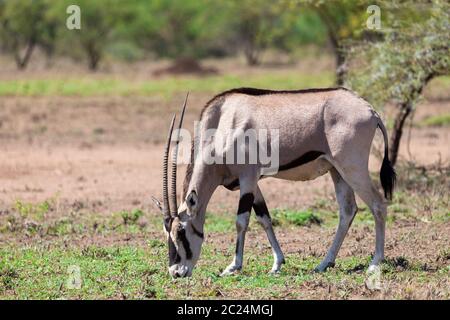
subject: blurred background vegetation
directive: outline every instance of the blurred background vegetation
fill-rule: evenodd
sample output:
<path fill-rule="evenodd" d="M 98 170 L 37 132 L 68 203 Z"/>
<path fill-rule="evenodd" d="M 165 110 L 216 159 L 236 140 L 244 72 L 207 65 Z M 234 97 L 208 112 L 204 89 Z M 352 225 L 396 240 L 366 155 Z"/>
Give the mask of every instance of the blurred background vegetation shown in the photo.
<path fill-rule="evenodd" d="M 422 93 L 424 86 L 434 78 L 449 74 L 450 8 L 448 1 L 433 0 L 425 1 L 385 1 L 343 0 L 339 1 L 285 0 L 274 1 L 252 0 L 211 1 L 207 0 L 97 0 L 0 0 L 0 52 L 8 57 L 18 70 L 24 70 L 32 63 L 35 52 L 45 55 L 46 65 L 49 69 L 59 57 L 70 58 L 93 72 L 101 68 L 104 61 L 127 63 L 170 59 L 171 64 L 155 71 L 154 75 L 190 73 L 215 77 L 217 68 L 202 66 L 202 59 L 242 56 L 249 67 L 256 67 L 262 63 L 265 52 L 274 52 L 275 57 L 287 56 L 290 61 L 301 60 L 306 48 L 315 48 L 314 54 L 332 56 L 335 64 L 328 73 L 334 75 L 334 84 L 349 87 L 367 99 L 378 109 L 390 102 L 396 103 L 398 112 L 394 119 L 391 160 L 395 163 L 405 121 L 409 117 Z M 66 26 L 67 6 L 77 4 L 81 9 L 81 30 L 69 30 Z M 280 81 L 267 74 L 267 82 L 249 81 L 243 83 L 253 85 L 273 83 L 273 87 L 309 86 L 303 80 L 291 78 Z M 381 29 L 369 30 L 366 23 L 371 14 L 366 8 L 375 3 L 381 8 Z M 32 88 L 34 83 L 16 81 L 0 85 L 0 95 Z M 213 90 L 242 84 L 225 76 L 207 81 Z M 58 90 L 58 82 L 49 86 L 38 81 L 34 84 L 39 92 Z M 109 89 L 114 92 L 127 91 L 127 85 L 108 81 Z M 105 83 L 85 83 L 85 89 L 103 91 Z M 163 81 L 160 86 L 149 88 L 143 85 L 138 90 L 153 92 L 171 85 Z M 73 87 L 68 80 L 60 87 L 70 93 Z M 311 79 L 310 86 L 323 82 Z M 189 83 L 195 86 L 196 80 L 190 78 Z"/>

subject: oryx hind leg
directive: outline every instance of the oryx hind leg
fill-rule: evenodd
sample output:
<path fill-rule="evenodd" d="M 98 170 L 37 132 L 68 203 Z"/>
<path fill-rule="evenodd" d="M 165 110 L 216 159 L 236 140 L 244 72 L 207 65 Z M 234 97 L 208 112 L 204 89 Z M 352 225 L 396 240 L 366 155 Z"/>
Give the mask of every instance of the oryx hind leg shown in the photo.
<path fill-rule="evenodd" d="M 347 161 L 339 161 L 339 167 L 336 167 L 343 178 L 352 188 L 357 195 L 363 200 L 370 209 L 374 217 L 375 223 L 375 232 L 376 236 L 375 247 L 375 253 L 372 260 L 370 270 L 384 260 L 385 229 L 387 212 L 387 206 L 382 196 L 376 188 L 371 179 L 367 166 L 367 161 L 356 161 L 354 157 L 352 162 L 349 158 Z"/>
<path fill-rule="evenodd" d="M 271 246 L 274 258 L 274 262 L 270 273 L 275 274 L 280 272 L 281 265 L 285 262 L 284 256 L 278 241 L 275 235 L 270 214 L 263 196 L 259 187 L 257 187 L 255 198 L 253 205 L 254 210 L 258 221 L 264 229 L 266 233 Z"/>
<path fill-rule="evenodd" d="M 236 224 L 237 236 L 235 254 L 233 261 L 221 274 L 221 276 L 230 275 L 242 269 L 245 239 L 245 237 L 249 222 L 250 214 L 254 201 L 256 193 L 258 176 L 256 171 L 249 170 L 247 174 L 239 177 L 240 197 L 236 220 Z"/>
<path fill-rule="evenodd" d="M 329 267 L 333 267 L 338 253 L 351 225 L 357 211 L 357 207 L 353 190 L 345 180 L 340 175 L 335 168 L 331 168 L 330 172 L 335 188 L 336 198 L 339 205 L 339 224 L 332 244 L 325 258 L 315 270 L 319 272 L 323 272 Z"/>

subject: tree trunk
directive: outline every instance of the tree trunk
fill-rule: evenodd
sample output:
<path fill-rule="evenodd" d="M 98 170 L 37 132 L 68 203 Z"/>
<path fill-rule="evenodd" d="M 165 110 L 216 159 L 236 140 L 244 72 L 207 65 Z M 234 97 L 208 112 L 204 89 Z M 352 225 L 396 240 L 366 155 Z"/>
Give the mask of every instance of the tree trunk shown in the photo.
<path fill-rule="evenodd" d="M 89 69 L 92 71 L 96 71 L 98 67 L 98 64 L 101 58 L 101 53 L 95 48 L 95 44 L 89 44 L 86 46 L 86 50 L 88 57 L 89 62 L 88 60 Z"/>
<path fill-rule="evenodd" d="M 392 166 L 395 166 L 398 156 L 399 149 L 400 145 L 400 141 L 403 133 L 403 127 L 407 118 L 411 114 L 412 110 L 412 104 L 409 100 L 399 105 L 400 110 L 395 118 L 394 126 L 391 138 L 390 145 L 389 159 L 390 159 Z"/>
<path fill-rule="evenodd" d="M 346 77 L 347 71 L 346 61 L 346 57 L 342 49 L 338 44 L 337 47 L 334 47 L 334 51 L 336 62 L 336 85 L 340 86 L 344 86 L 344 81 Z"/>
<path fill-rule="evenodd" d="M 336 65 L 336 86 L 343 86 L 344 82 L 347 72 L 346 59 L 346 55 L 340 42 L 339 37 L 337 33 L 337 27 L 330 16 L 328 12 L 322 7 L 318 7 L 317 11 L 321 19 L 324 23 L 327 29 L 328 39 L 331 45 L 333 53 L 335 57 Z"/>
<path fill-rule="evenodd" d="M 96 71 L 98 67 L 99 59 L 100 58 L 96 55 L 90 55 L 89 58 L 89 69 L 92 71 Z"/>
<path fill-rule="evenodd" d="M 22 58 L 20 55 L 19 49 L 16 50 L 15 54 L 15 58 L 16 64 L 19 70 L 24 70 L 28 64 L 29 61 L 31 57 L 31 55 L 35 46 L 35 42 L 34 40 L 30 40 L 28 43 L 24 56 Z"/>
<path fill-rule="evenodd" d="M 245 46 L 244 53 L 244 54 L 246 58 L 247 65 L 252 66 L 258 65 L 259 63 L 259 57 L 258 50 L 254 44 L 249 43 Z"/>
<path fill-rule="evenodd" d="M 413 99 L 422 93 L 423 89 L 428 83 L 436 74 L 432 73 L 425 77 L 423 81 L 419 87 L 415 88 L 411 91 L 410 98 L 403 102 L 398 105 L 399 111 L 395 118 L 394 126 L 390 141 L 390 146 L 389 158 L 391 162 L 392 166 L 395 166 L 398 156 L 400 146 L 400 142 L 402 137 L 403 131 L 403 127 L 407 119 L 410 115 L 413 109 Z"/>

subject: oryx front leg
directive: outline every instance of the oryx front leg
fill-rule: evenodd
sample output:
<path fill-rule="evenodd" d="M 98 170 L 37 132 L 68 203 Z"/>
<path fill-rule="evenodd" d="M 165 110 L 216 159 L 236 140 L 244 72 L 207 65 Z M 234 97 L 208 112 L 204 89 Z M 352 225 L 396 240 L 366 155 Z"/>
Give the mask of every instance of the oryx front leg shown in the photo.
<path fill-rule="evenodd" d="M 357 211 L 357 207 L 353 190 L 334 168 L 330 170 L 330 171 L 335 187 L 336 196 L 339 206 L 339 224 L 332 244 L 325 258 L 315 270 L 319 272 L 323 272 L 329 267 L 334 266 L 336 257 Z"/>
<path fill-rule="evenodd" d="M 247 178 L 240 178 L 240 197 L 236 221 L 237 238 L 236 243 L 235 256 L 232 263 L 222 272 L 221 276 L 233 274 L 237 271 L 242 270 L 245 239 L 245 235 L 248 227 L 251 209 L 255 198 L 255 192 L 257 179 L 253 177 L 249 179 Z"/>
<path fill-rule="evenodd" d="M 257 190 L 256 195 L 253 206 L 258 221 L 263 227 L 266 233 L 271 246 L 274 258 L 274 262 L 270 273 L 273 274 L 279 273 L 281 266 L 285 261 L 283 253 L 276 237 L 274 231 L 270 214 L 263 196 L 258 186 Z"/>

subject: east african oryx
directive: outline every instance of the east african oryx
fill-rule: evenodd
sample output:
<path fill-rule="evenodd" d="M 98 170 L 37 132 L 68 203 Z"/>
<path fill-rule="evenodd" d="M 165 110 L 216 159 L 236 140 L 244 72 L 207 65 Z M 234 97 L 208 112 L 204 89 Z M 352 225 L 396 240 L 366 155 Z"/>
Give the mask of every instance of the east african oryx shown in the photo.
<path fill-rule="evenodd" d="M 221 130 L 241 128 L 258 130 L 275 128 L 279 130 L 279 170 L 274 177 L 287 180 L 300 181 L 312 180 L 329 172 L 335 187 L 336 196 L 339 206 L 339 222 L 333 242 L 326 256 L 315 270 L 324 271 L 334 264 L 336 257 L 356 213 L 355 192 L 367 205 L 374 215 L 376 236 L 375 251 L 370 267 L 378 265 L 384 258 L 386 204 L 370 178 L 368 168 L 369 153 L 376 129 L 380 128 L 384 138 L 385 150 L 380 173 L 380 178 L 386 200 L 391 197 L 396 175 L 388 157 L 388 142 L 386 129 L 379 116 L 366 101 L 345 88 L 332 88 L 289 91 L 277 91 L 248 88 L 240 88 L 221 93 L 208 102 L 200 116 L 200 134 L 211 128 Z M 252 207 L 267 234 L 274 256 L 274 262 L 271 272 L 277 273 L 285 259 L 274 233 L 268 209 L 257 181 L 262 178 L 262 164 L 208 164 L 201 160 L 202 154 L 195 155 L 191 152 L 191 161 L 187 168 L 182 195 L 183 202 L 178 208 L 176 197 L 176 169 L 177 143 L 172 160 L 172 189 L 169 202 L 167 169 L 169 151 L 175 117 L 173 116 L 164 155 L 163 192 L 164 201 L 162 206 L 154 199 L 164 214 L 164 229 L 168 240 L 169 256 L 169 273 L 174 277 L 190 276 L 199 257 L 204 237 L 203 231 L 207 204 L 216 188 L 221 185 L 231 190 L 241 190 L 236 223 L 237 233 L 236 252 L 233 262 L 223 271 L 222 275 L 231 274 L 242 268 L 245 236 Z M 214 138 L 206 139 L 201 138 L 198 142 L 205 152 L 215 152 Z M 186 105 L 185 101 L 179 125 L 180 129 Z"/>

